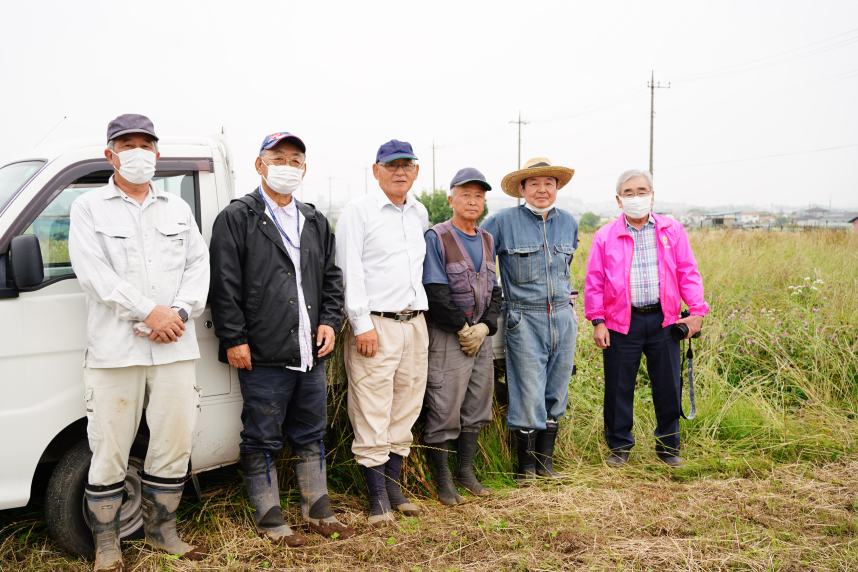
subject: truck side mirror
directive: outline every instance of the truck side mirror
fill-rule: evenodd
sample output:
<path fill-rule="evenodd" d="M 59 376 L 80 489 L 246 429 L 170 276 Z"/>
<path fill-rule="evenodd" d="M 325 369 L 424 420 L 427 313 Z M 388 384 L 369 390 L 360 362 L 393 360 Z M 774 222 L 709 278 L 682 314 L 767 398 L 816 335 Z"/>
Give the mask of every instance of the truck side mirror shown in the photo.
<path fill-rule="evenodd" d="M 12 274 L 16 287 L 21 288 L 27 288 L 40 285 L 44 278 L 44 269 L 39 240 L 36 235 L 21 235 L 12 238 L 10 247 Z"/>

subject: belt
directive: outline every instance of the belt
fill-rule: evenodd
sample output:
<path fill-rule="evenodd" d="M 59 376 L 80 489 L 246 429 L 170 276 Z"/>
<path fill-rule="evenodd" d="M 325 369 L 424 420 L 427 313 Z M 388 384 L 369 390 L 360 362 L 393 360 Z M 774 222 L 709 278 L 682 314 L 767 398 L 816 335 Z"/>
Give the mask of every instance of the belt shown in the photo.
<path fill-rule="evenodd" d="M 370 314 L 378 316 L 385 318 L 392 319 L 396 321 L 409 321 L 414 318 L 418 317 L 424 311 L 419 310 L 417 311 L 389 312 L 383 312 L 371 311 Z"/>
<path fill-rule="evenodd" d="M 659 301 L 657 303 L 639 307 L 632 307 L 632 311 L 639 314 L 649 314 L 659 312 L 661 312 L 662 309 Z"/>

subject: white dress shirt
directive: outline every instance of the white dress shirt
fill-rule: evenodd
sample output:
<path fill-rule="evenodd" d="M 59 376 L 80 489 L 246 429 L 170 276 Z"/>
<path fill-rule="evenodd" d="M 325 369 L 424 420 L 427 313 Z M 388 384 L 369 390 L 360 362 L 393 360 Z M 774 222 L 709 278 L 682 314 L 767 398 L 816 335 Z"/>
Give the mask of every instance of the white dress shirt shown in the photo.
<path fill-rule="evenodd" d="M 69 254 L 73 269 L 86 296 L 87 312 L 87 333 L 84 366 L 94 368 L 158 365 L 200 358 L 193 319 L 203 312 L 208 292 L 210 271 L 208 251 L 187 203 L 152 184 L 142 205 L 116 187 L 112 176 L 106 186 L 89 192 L 76 199 L 70 210 Z M 133 334 L 133 323 L 145 320 L 156 305 L 182 308 L 190 315 L 183 335 L 175 342 L 164 344 Z"/>
<path fill-rule="evenodd" d="M 281 239 L 295 267 L 295 274 L 297 286 L 299 306 L 299 328 L 300 332 L 299 341 L 301 360 L 300 367 L 286 367 L 291 370 L 301 371 L 309 371 L 312 367 L 313 360 L 312 349 L 311 324 L 303 292 L 300 247 L 300 237 L 304 222 L 304 218 L 300 213 L 297 203 L 294 199 L 284 207 L 280 207 L 269 197 L 263 191 L 263 196 L 269 215 L 273 214 L 279 227 Z M 288 239 L 282 235 L 284 231 L 287 235 Z"/>
<path fill-rule="evenodd" d="M 395 206 L 381 189 L 349 202 L 337 223 L 337 264 L 343 271 L 345 286 L 345 306 L 348 317 L 356 336 L 374 328 L 369 311 L 396 312 L 404 310 L 428 310 L 428 302 L 422 283 L 423 264 L 426 248 L 423 236 L 429 227 L 427 209 L 409 193 L 402 209 Z"/>

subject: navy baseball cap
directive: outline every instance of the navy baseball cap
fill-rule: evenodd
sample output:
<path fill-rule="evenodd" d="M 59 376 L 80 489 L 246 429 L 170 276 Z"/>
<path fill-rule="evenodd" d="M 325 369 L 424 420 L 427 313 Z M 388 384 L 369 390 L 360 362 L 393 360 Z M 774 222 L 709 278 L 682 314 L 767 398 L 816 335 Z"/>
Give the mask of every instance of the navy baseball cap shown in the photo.
<path fill-rule="evenodd" d="M 264 150 L 273 148 L 275 146 L 280 142 L 286 139 L 290 139 L 295 143 L 302 153 L 306 153 L 306 147 L 303 141 L 298 137 L 288 132 L 277 132 L 266 136 L 260 148 L 260 153 Z"/>
<path fill-rule="evenodd" d="M 121 135 L 132 133 L 144 133 L 152 136 L 156 141 L 159 139 L 155 133 L 153 123 L 148 117 L 138 114 L 125 114 L 117 117 L 108 123 L 107 134 L 107 141 L 108 143 L 113 139 Z"/>
<path fill-rule="evenodd" d="M 482 185 L 486 191 L 490 191 L 492 188 L 486 180 L 484 175 L 481 172 L 474 168 L 463 168 L 457 172 L 450 184 L 450 189 L 457 186 L 470 182 L 476 182 Z"/>
<path fill-rule="evenodd" d="M 383 144 L 379 147 L 376 158 L 376 162 L 385 163 L 392 161 L 398 158 L 404 158 L 417 160 L 410 143 L 393 139 Z"/>

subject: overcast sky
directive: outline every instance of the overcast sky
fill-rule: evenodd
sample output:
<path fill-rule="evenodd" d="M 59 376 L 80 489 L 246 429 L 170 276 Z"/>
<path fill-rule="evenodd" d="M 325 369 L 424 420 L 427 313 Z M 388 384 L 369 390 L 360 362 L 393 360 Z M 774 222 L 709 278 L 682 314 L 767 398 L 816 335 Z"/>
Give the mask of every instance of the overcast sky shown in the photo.
<path fill-rule="evenodd" d="M 335 201 L 365 193 L 366 173 L 380 144 L 394 137 L 411 142 L 422 166 L 414 190 L 432 187 L 432 144 L 434 139 L 436 184 L 445 188 L 459 167 L 478 167 L 494 186 L 517 165 L 517 126 L 509 122 L 522 116 L 521 162 L 538 155 L 577 171 L 567 191 L 587 202 L 610 201 L 619 172 L 649 166 L 650 70 L 664 87 L 655 93 L 655 183 L 657 200 L 708 206 L 738 204 L 805 206 L 811 201 L 836 208 L 858 207 L 858 3 L 852 1 L 684 2 L 235 2 L 163 2 L 6 2 L 0 24 L 0 163 L 32 147 L 65 116 L 44 144 L 75 137 L 104 136 L 108 121 L 120 113 L 143 113 L 153 120 L 159 135 L 202 135 L 227 129 L 238 167 L 238 193 L 250 192 L 259 182 L 252 164 L 265 134 L 283 130 L 300 135 L 309 147 L 303 199 L 325 203 L 330 176 Z"/>

